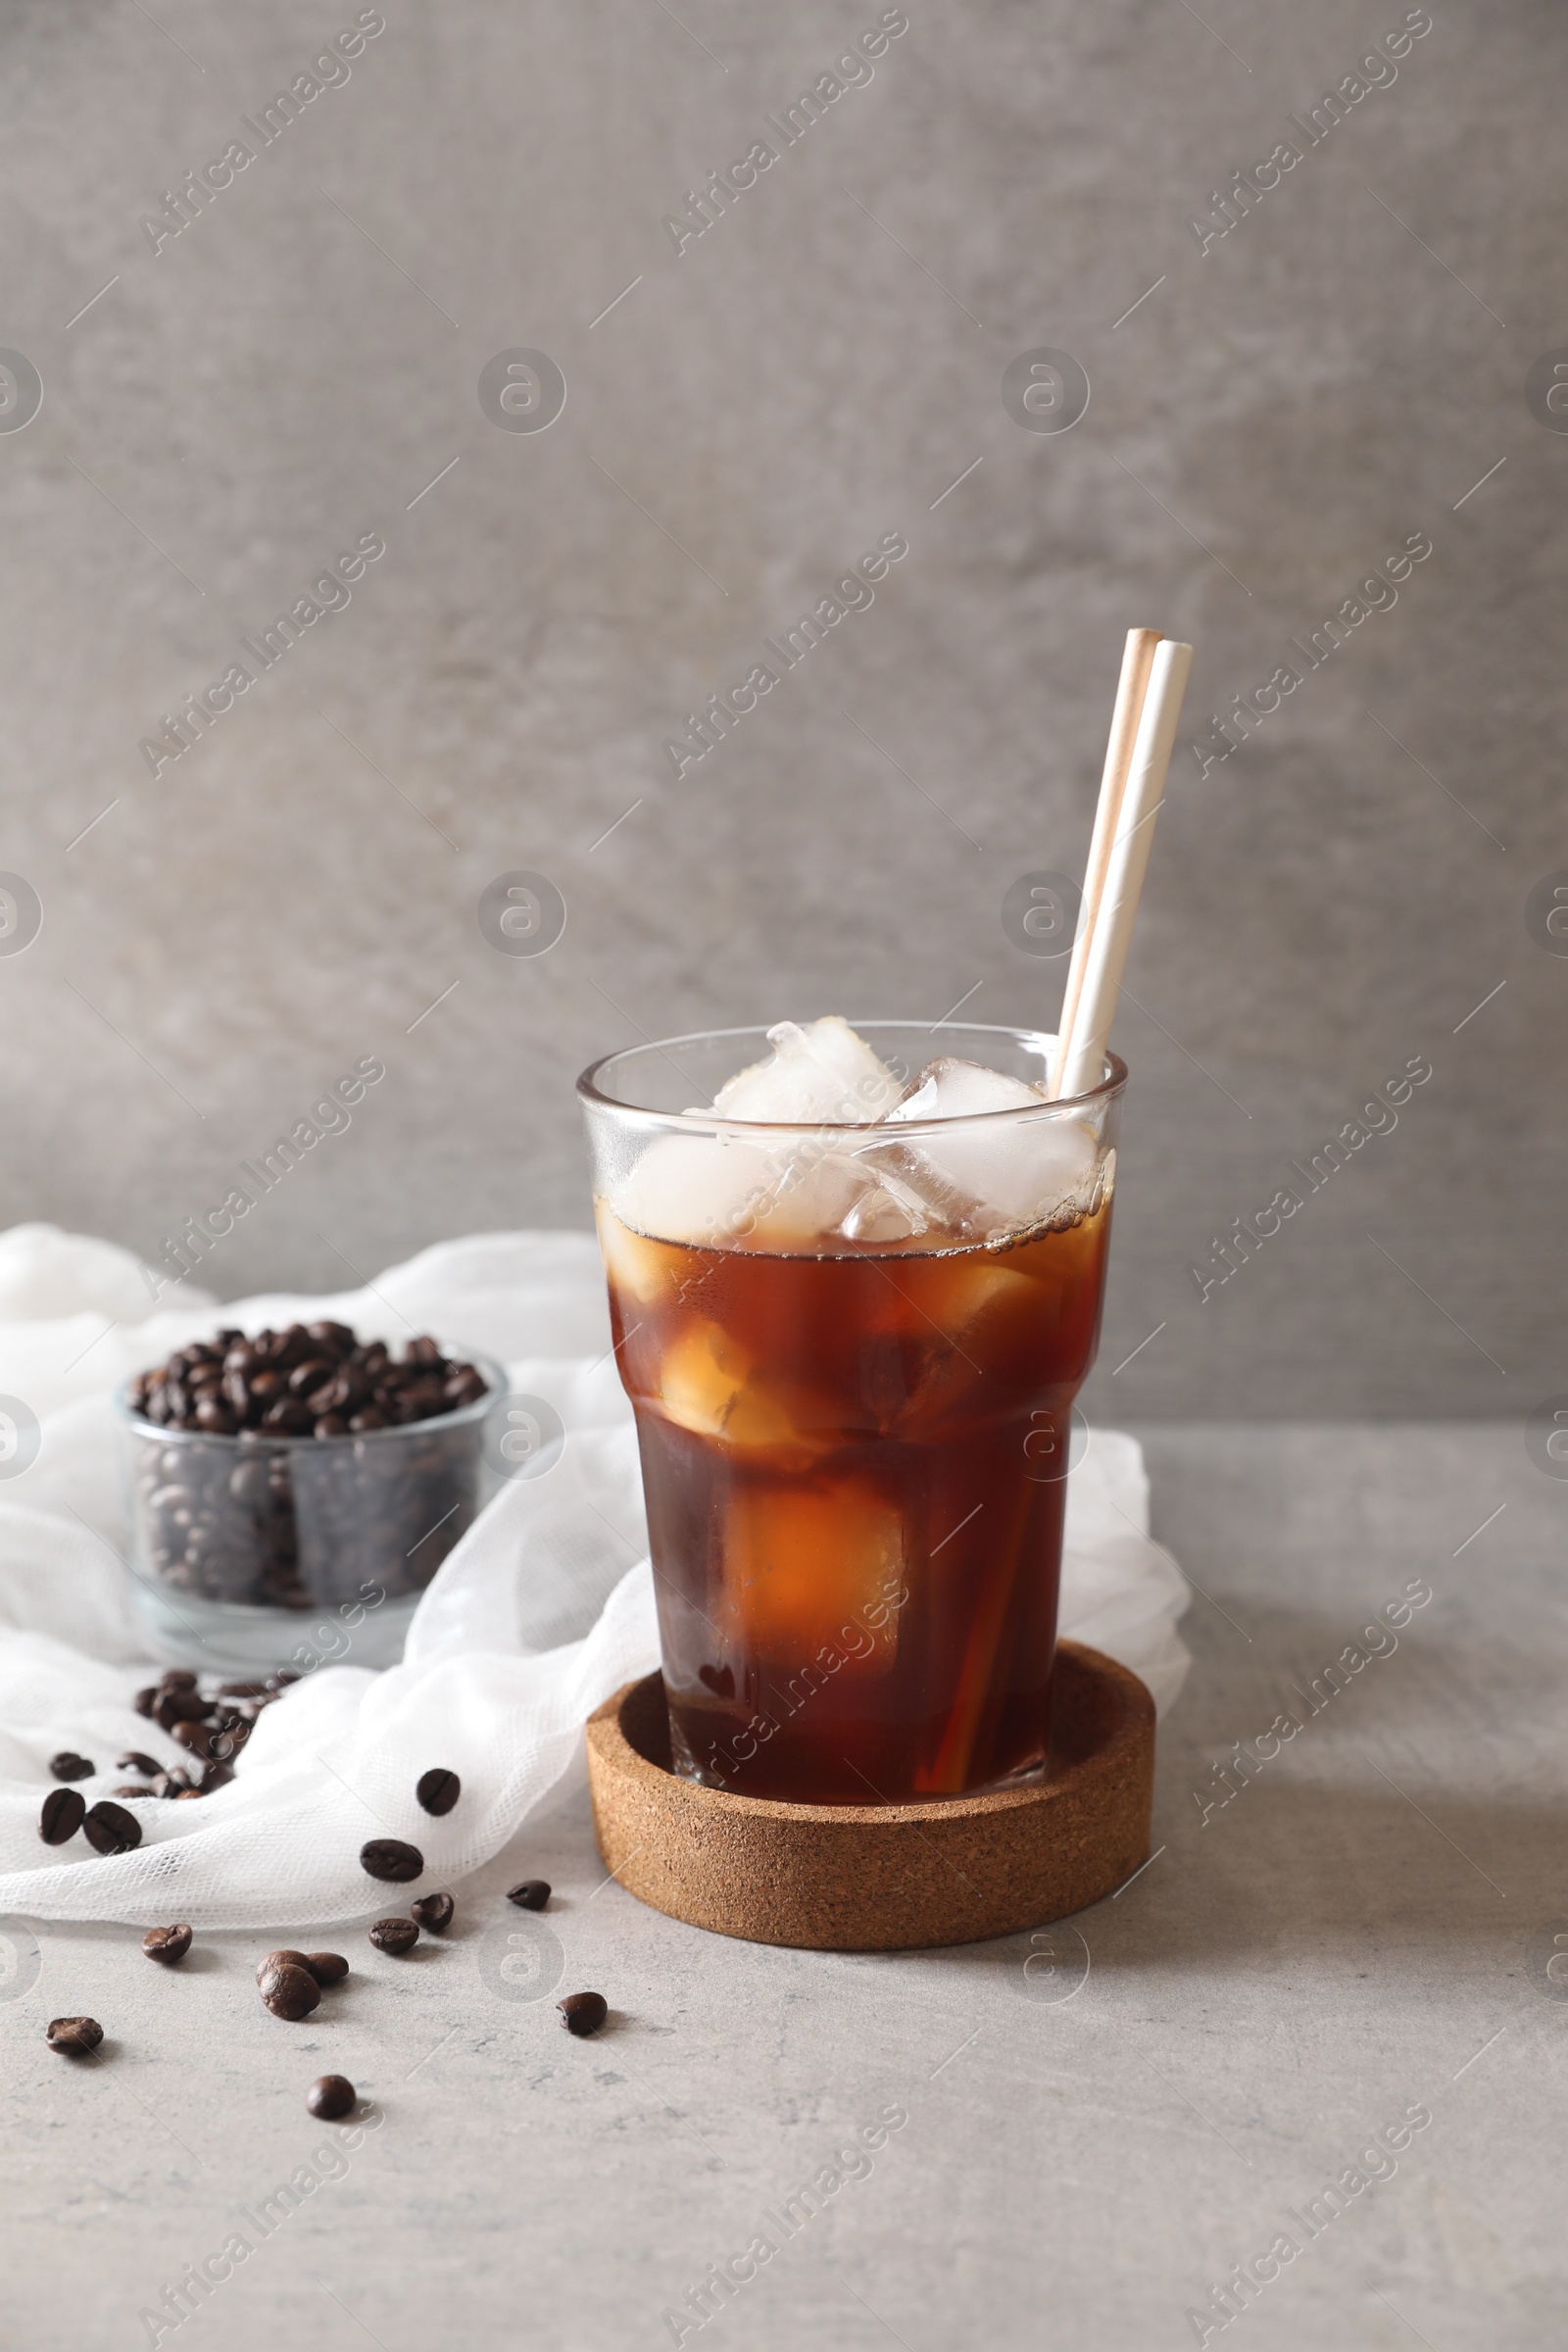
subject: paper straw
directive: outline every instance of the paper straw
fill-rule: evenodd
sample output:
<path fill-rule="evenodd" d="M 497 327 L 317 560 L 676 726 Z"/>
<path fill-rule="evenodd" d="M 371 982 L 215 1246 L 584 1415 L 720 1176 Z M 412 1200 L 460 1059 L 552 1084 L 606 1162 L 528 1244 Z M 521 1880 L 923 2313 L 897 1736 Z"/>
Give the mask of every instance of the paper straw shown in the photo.
<path fill-rule="evenodd" d="M 1072 1032 L 1058 1043 L 1061 1098 L 1085 1093 L 1100 1083 L 1158 809 L 1162 803 L 1167 772 L 1193 650 L 1190 645 L 1166 640 L 1157 644 L 1100 903 L 1085 959 L 1085 970 Z"/>
<path fill-rule="evenodd" d="M 1059 1048 L 1070 1037 L 1075 1021 L 1091 939 L 1098 915 L 1153 657 L 1161 633 L 1135 627 L 1127 635 L 1110 727 L 1085 878 L 1081 919 L 1077 928 L 1058 1025 L 1058 1048 L 1048 1092 L 1052 1100 L 1057 1097 L 1065 1060 Z"/>

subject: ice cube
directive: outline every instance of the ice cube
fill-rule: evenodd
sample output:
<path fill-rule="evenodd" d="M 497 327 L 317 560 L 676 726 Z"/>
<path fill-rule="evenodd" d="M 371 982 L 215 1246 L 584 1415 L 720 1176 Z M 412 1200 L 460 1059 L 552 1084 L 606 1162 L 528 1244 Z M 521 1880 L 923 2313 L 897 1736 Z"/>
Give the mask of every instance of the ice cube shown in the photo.
<path fill-rule="evenodd" d="M 900 1613 L 906 1599 L 905 1520 L 900 1502 L 873 1481 L 853 1474 L 775 1485 L 739 1485 L 730 1494 L 723 1524 L 722 1629 L 728 1645 L 787 1678 L 810 1669 L 801 1686 L 788 1678 L 778 1695 L 793 1706 L 830 1676 L 886 1673 L 896 1660 Z"/>
<path fill-rule="evenodd" d="M 718 1092 L 711 1108 L 722 1118 L 746 1121 L 814 1124 L 861 1124 L 876 1120 L 898 1100 L 900 1082 L 869 1047 L 841 1017 L 829 1015 L 803 1026 L 783 1021 L 766 1032 L 774 1054 L 733 1075 Z"/>
<path fill-rule="evenodd" d="M 722 1325 L 704 1319 L 684 1330 L 664 1350 L 658 1370 L 661 1404 L 667 1417 L 696 1435 L 718 1440 L 743 1452 L 761 1450 L 771 1468 L 787 1473 L 807 1473 L 836 1442 L 830 1407 L 820 1396 L 762 1365 Z"/>
<path fill-rule="evenodd" d="M 696 1134 L 663 1136 L 652 1143 L 614 1192 L 611 1205 L 619 1222 L 636 1233 L 661 1240 L 707 1248 L 737 1246 L 755 1215 L 757 1202 L 768 1197 L 777 1179 L 766 1147 L 727 1137 Z"/>
<path fill-rule="evenodd" d="M 1100 1178 L 1100 1146 L 1093 1130 L 1079 1114 L 1049 1107 L 1041 1091 L 1026 1082 L 951 1056 L 932 1061 L 881 1123 L 885 1130 L 921 1120 L 962 1120 L 966 1123 L 914 1137 L 900 1150 L 901 1172 L 943 1219 L 966 1239 L 986 1238 L 1042 1224 L 1064 1207 L 1088 1208 Z M 980 1124 L 980 1114 L 1010 1111 L 1021 1115 Z"/>
<path fill-rule="evenodd" d="M 751 1248 L 787 1252 L 819 1246 L 846 1230 L 846 1221 L 883 1179 L 849 1155 L 832 1150 L 818 1137 L 755 1142 L 734 1134 L 664 1135 L 650 1146 L 612 1199 L 614 1218 L 640 1235 L 701 1248 Z M 920 1213 L 910 1194 L 905 1216 Z"/>
<path fill-rule="evenodd" d="M 868 1158 L 857 1157 L 856 1164 L 861 1173 L 862 1187 L 837 1228 L 844 1238 L 859 1243 L 886 1244 L 919 1238 L 930 1230 L 932 1218 L 928 1205 L 911 1184 L 889 1167 L 872 1165 Z"/>

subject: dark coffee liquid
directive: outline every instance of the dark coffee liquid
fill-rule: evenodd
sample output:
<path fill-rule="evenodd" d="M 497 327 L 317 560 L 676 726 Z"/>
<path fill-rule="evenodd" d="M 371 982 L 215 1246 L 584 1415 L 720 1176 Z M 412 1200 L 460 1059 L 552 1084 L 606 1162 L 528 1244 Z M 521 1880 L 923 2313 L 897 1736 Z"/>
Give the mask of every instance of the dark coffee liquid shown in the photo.
<path fill-rule="evenodd" d="M 618 1365 L 637 1417 L 676 1771 L 740 1793 L 813 1802 L 875 1803 L 968 1791 L 1036 1770 L 1047 1757 L 1070 1406 L 1096 1353 L 1110 1210 L 1108 1200 L 1091 1215 L 1001 1245 L 931 1249 L 837 1246 L 837 1255 L 784 1255 L 648 1240 L 599 1206 Z"/>

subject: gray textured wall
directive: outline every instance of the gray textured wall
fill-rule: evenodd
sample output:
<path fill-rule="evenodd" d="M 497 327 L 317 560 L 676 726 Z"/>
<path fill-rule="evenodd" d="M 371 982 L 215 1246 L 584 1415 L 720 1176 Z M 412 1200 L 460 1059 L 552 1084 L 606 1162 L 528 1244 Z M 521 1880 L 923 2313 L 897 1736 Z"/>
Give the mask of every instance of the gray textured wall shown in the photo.
<path fill-rule="evenodd" d="M 1520 1413 L 1568 1381 L 1561 1354 L 1564 960 L 1526 902 L 1568 858 L 1557 751 L 1567 442 L 1526 373 L 1568 336 L 1562 290 L 1564 20 L 1558 7 L 1432 4 L 1432 29 L 1313 146 L 1288 122 L 1354 73 L 1402 7 L 1118 0 L 908 0 L 909 29 L 712 226 L 678 253 L 661 218 L 751 142 L 882 13 L 875 1 L 744 8 L 728 0 L 408 4 L 269 147 L 241 127 L 358 13 L 295 0 L 15 0 L 4 36 L 4 342 L 40 372 L 42 412 L 0 441 L 6 580 L 4 867 L 37 892 L 43 929 L 0 965 L 5 1138 L 0 1222 L 45 1216 L 149 1252 L 363 1055 L 388 1074 L 210 1259 L 214 1288 L 345 1280 L 445 1234 L 587 1217 L 572 1075 L 634 1034 L 837 1009 L 1050 1019 L 1065 970 L 1008 943 L 1000 902 L 1022 870 L 1081 872 L 1121 632 L 1136 620 L 1193 639 L 1198 659 L 1116 1040 L 1134 1069 L 1105 1344 L 1094 1402 L 1117 1413 Z M 676 781 L 664 739 L 889 531 L 910 552 L 719 748 Z M 1189 1265 L 1413 1056 L 1434 1074 L 1242 1271 L 1200 1302 Z M 181 759 L 151 774 L 140 741 L 369 533 L 386 553 Z M 551 876 L 570 914 L 548 956 L 499 955 L 475 919 L 486 884 L 516 867 Z M 1023 430 L 1000 396 L 1006 364 L 1042 345 L 1074 355 L 1093 399 L 1070 432 Z M 515 346 L 550 354 L 569 392 L 548 431 L 499 430 L 475 391 L 485 362 Z M 1416 532 L 1433 551 L 1316 670 L 1288 651 Z M 1235 755 L 1202 774 L 1187 741 L 1287 661 L 1306 674 Z M 156 255 L 141 216 L 238 136 L 256 158 Z M 1302 159 L 1203 253 L 1188 218 L 1288 138 Z"/>

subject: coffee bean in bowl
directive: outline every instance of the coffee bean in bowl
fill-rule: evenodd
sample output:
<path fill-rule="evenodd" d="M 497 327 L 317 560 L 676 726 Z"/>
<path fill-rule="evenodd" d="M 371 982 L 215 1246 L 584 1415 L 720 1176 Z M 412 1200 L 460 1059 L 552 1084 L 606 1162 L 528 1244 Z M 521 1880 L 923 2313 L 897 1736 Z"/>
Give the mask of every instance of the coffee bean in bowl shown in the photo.
<path fill-rule="evenodd" d="M 344 1324 L 321 1322 L 249 1334 L 227 1330 L 174 1351 L 164 1363 L 126 1383 L 117 1401 L 135 1452 L 134 1524 L 138 1570 L 158 1586 L 199 1601 L 288 1609 L 355 1609 L 350 1631 L 364 1622 L 368 1608 L 420 1592 L 476 1514 L 482 1427 L 506 1378 L 500 1367 L 450 1354 L 429 1337 L 411 1341 L 399 1361 L 384 1342 L 361 1339 Z"/>

